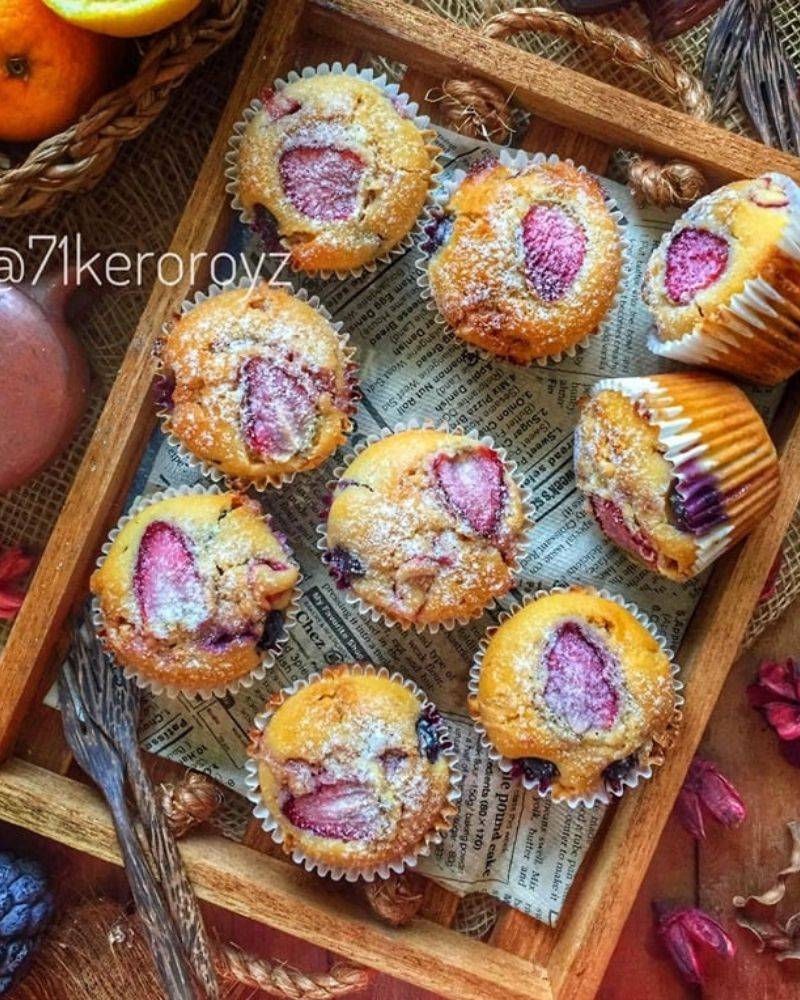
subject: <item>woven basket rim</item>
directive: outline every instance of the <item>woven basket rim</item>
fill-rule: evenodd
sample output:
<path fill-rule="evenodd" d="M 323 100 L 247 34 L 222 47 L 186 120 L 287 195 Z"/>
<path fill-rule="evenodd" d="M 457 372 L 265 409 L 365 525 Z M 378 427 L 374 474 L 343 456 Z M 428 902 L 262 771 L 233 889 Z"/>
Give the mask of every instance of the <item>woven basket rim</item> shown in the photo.
<path fill-rule="evenodd" d="M 101 180 L 111 166 L 122 144 L 141 135 L 162 112 L 171 92 L 184 82 L 188 74 L 234 37 L 241 26 L 247 6 L 247 0 L 201 0 L 200 4 L 184 18 L 160 32 L 136 39 L 141 51 L 135 74 L 122 85 L 101 95 L 84 115 L 64 130 L 40 141 L 20 160 L 5 168 L 0 166 L 0 218 L 20 216 L 49 207 L 63 195 L 91 189 Z M 124 128 L 118 127 L 124 118 Z"/>

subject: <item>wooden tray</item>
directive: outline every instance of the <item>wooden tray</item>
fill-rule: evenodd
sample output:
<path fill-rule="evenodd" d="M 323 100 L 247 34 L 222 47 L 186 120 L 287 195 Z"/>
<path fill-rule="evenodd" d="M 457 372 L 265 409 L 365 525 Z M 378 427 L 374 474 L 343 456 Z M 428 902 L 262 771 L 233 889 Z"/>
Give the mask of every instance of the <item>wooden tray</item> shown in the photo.
<path fill-rule="evenodd" d="M 243 847 L 207 833 L 189 836 L 182 849 L 199 895 L 215 903 L 433 991 L 461 999 L 519 998 L 584 1000 L 593 997 L 742 637 L 770 566 L 800 498 L 800 384 L 790 383 L 773 429 L 781 454 L 783 489 L 774 511 L 746 542 L 717 566 L 678 655 L 687 689 L 683 732 L 654 779 L 623 798 L 610 814 L 579 874 L 556 931 L 509 909 L 502 914 L 487 944 L 449 930 L 456 898 L 429 883 L 423 917 L 404 930 L 391 930 L 369 915 L 350 887 L 332 884 L 270 855 L 266 838 L 253 822 Z M 522 145 L 571 156 L 602 173 L 613 143 L 661 155 L 692 159 L 718 182 L 778 169 L 800 181 L 800 160 L 695 120 L 393 0 L 272 0 L 259 26 L 170 249 L 185 258 L 193 251 L 218 249 L 231 219 L 222 166 L 228 137 L 243 108 L 260 87 L 293 66 L 356 59 L 366 50 L 400 60 L 411 68 L 403 86 L 419 98 L 444 75 L 478 74 L 501 84 L 538 117 Z M 91 563 L 110 525 L 115 521 L 155 420 L 149 394 L 152 375 L 151 348 L 162 323 L 191 291 L 187 281 L 175 287 L 155 287 L 0 662 L 0 817 L 102 858 L 119 862 L 111 821 L 97 794 L 80 780 L 66 776 L 71 764 L 56 717 L 39 706 L 50 668 L 59 660 L 69 610 L 84 596 Z"/>

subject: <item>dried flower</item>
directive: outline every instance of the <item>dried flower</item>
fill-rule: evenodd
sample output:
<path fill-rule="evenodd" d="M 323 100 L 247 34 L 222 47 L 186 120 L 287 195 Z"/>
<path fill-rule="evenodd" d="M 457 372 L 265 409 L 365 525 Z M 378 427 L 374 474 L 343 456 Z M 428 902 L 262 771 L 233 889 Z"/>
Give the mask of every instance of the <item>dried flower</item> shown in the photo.
<path fill-rule="evenodd" d="M 0 619 L 9 620 L 13 618 L 21 606 L 25 595 L 25 589 L 22 585 L 24 579 L 30 571 L 34 563 L 34 557 L 28 554 L 20 547 L 13 547 L 0 553 Z"/>
<path fill-rule="evenodd" d="M 777 595 L 780 572 L 782 568 L 783 558 L 783 553 L 780 548 L 769 571 L 759 598 L 759 603 L 765 602 Z"/>
<path fill-rule="evenodd" d="M 712 949 L 723 958 L 733 958 L 736 946 L 721 924 L 701 909 L 692 907 L 673 907 L 657 901 L 653 906 L 658 932 L 679 972 L 688 983 L 702 984 L 702 973 L 698 949 L 704 946 Z"/>
<path fill-rule="evenodd" d="M 696 756 L 691 764 L 676 804 L 676 813 L 681 822 L 691 835 L 698 839 L 705 838 L 705 831 L 702 806 L 706 808 L 718 822 L 727 827 L 736 827 L 746 819 L 746 807 L 736 788 L 721 772 L 715 764 Z"/>
<path fill-rule="evenodd" d="M 790 658 L 783 662 L 765 661 L 761 664 L 757 682 L 746 688 L 749 704 L 763 713 L 768 723 L 776 732 L 780 741 L 780 749 L 786 760 L 794 766 L 800 767 L 800 665 Z"/>

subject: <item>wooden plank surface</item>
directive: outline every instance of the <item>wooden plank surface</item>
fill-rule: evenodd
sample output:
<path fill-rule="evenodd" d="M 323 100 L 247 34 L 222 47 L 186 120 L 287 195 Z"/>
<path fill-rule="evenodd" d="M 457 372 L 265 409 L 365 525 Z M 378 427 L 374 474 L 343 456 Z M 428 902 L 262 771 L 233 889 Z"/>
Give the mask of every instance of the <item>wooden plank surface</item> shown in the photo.
<path fill-rule="evenodd" d="M 191 834 L 181 842 L 181 852 L 199 897 L 250 919 L 304 938 L 315 944 L 423 987 L 434 982 L 443 994 L 459 1000 L 549 1000 L 552 995 L 544 969 L 423 919 L 400 931 L 388 927 L 369 914 L 363 904 L 351 898 L 346 887 L 209 833 Z M 0 767 L 0 818 L 117 865 L 121 863 L 112 822 L 97 792 L 81 783 L 12 758 Z"/>
<path fill-rule="evenodd" d="M 524 106 L 544 118 L 608 143 L 690 160 L 718 179 L 728 180 L 779 169 L 800 181 L 800 161 L 796 158 L 710 124 L 691 119 L 681 113 L 502 42 L 480 36 L 472 30 L 395 0 L 314 0 L 310 15 L 315 32 L 395 58 L 435 77 L 479 75 L 498 84 Z"/>

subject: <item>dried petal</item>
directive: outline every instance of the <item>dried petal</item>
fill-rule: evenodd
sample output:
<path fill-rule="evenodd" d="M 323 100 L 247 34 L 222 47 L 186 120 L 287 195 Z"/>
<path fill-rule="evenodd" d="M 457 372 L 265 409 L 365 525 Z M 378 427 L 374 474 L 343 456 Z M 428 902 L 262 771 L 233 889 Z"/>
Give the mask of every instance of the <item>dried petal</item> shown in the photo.
<path fill-rule="evenodd" d="M 696 789 L 703 804 L 719 822 L 728 827 L 738 826 L 746 817 L 746 809 L 743 801 L 737 790 L 712 762 L 695 757 L 690 770 L 690 776 L 694 780 Z"/>
<path fill-rule="evenodd" d="M 763 706 L 764 712 L 768 722 L 774 728 L 781 739 L 786 741 L 800 739 L 800 704 L 793 704 L 786 702 L 770 702 Z"/>
<path fill-rule="evenodd" d="M 768 661 L 762 663 L 759 670 L 759 685 L 778 697 L 794 701 L 797 695 L 795 684 L 796 666 L 795 661 L 790 658 L 783 663 Z"/>
<path fill-rule="evenodd" d="M 736 952 L 734 943 L 721 924 L 699 908 L 671 908 L 657 902 L 654 906 L 658 931 L 670 955 L 682 976 L 690 983 L 698 984 L 702 983 L 702 971 L 697 950 L 698 946 L 710 947 L 723 958 L 732 958 Z"/>
<path fill-rule="evenodd" d="M 780 548 L 768 573 L 759 598 L 759 603 L 763 603 L 772 599 L 777 594 L 779 578 L 783 562 L 783 552 Z M 789 204 L 787 200 L 784 204 Z M 775 207 L 785 207 L 782 205 Z"/>
<path fill-rule="evenodd" d="M 677 798 L 675 809 L 678 818 L 686 830 L 696 839 L 705 839 L 705 830 L 699 794 L 685 784 Z"/>
<path fill-rule="evenodd" d="M 0 620 L 10 620 L 14 617 L 24 601 L 25 593 L 25 587 L 21 586 L 23 580 L 33 566 L 35 558 L 18 546 L 6 550 L 0 553 Z"/>

